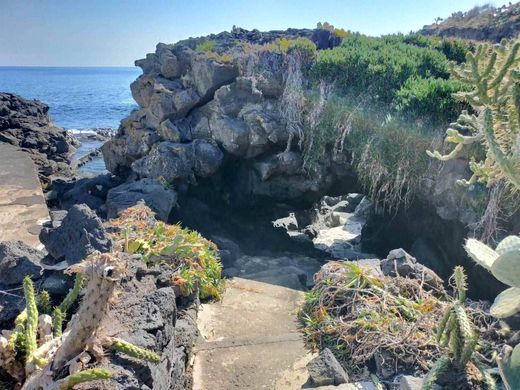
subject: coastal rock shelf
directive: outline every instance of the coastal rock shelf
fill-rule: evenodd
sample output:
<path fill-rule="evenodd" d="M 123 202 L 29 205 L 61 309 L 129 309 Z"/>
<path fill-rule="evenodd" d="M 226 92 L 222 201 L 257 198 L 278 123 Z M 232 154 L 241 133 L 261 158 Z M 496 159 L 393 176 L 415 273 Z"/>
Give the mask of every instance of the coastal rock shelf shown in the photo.
<path fill-rule="evenodd" d="M 41 244 L 38 237 L 42 224 L 49 220 L 49 215 L 38 177 L 35 165 L 29 156 L 18 148 L 4 143 L 0 143 L 0 199 L 0 241 L 19 240 L 34 248 L 41 249 Z"/>

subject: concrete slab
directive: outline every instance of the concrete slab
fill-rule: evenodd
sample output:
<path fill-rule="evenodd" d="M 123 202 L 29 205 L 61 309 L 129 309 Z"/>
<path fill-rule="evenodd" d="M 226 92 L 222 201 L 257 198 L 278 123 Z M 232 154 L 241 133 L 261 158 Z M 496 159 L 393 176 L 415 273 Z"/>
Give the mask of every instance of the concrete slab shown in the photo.
<path fill-rule="evenodd" d="M 308 379 L 306 365 L 313 357 L 306 349 L 298 327 L 296 314 L 303 299 L 303 292 L 273 284 L 238 278 L 229 280 L 222 302 L 204 305 L 199 312 L 198 323 L 202 338 L 195 349 L 194 374 L 194 390 L 261 389 L 299 389 Z"/>
<path fill-rule="evenodd" d="M 37 249 L 43 248 L 38 237 L 42 224 L 49 220 L 49 215 L 34 163 L 26 153 L 13 146 L 0 142 L 0 241 L 19 240 Z"/>

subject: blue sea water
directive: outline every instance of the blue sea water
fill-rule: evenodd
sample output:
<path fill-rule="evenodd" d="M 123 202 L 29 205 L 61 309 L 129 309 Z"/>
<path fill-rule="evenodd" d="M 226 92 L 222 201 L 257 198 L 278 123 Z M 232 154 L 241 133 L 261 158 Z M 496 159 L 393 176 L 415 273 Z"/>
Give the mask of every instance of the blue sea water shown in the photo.
<path fill-rule="evenodd" d="M 49 114 L 57 125 L 72 131 L 82 131 L 95 128 L 109 128 L 116 129 L 119 125 L 120 120 L 127 116 L 137 106 L 131 95 L 129 85 L 141 73 L 140 68 L 118 67 L 0 67 L 0 92 L 11 92 L 28 99 L 39 99 L 50 107 Z M 77 157 L 87 153 L 100 145 L 93 142 L 85 142 L 78 151 Z M 105 167 L 98 160 L 90 164 L 93 171 L 101 170 Z"/>

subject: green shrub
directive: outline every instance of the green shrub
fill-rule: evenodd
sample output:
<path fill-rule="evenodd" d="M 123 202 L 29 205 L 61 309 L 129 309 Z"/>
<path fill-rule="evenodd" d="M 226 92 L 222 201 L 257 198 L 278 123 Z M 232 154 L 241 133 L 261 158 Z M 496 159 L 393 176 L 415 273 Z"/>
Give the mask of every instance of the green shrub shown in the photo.
<path fill-rule="evenodd" d="M 454 93 L 468 90 L 468 86 L 459 81 L 451 79 L 432 78 L 410 77 L 396 94 L 395 104 L 397 109 L 401 112 L 405 114 L 427 119 L 428 124 L 435 126 L 445 125 L 456 119 L 462 109 L 466 109 L 467 105 L 453 97 Z"/>
<path fill-rule="evenodd" d="M 289 53 L 293 53 L 297 54 L 300 58 L 303 64 L 309 65 L 316 59 L 317 51 L 316 45 L 312 41 L 307 38 L 300 37 L 292 41 L 290 41 L 290 45 L 288 51 Z"/>
<path fill-rule="evenodd" d="M 207 40 L 197 44 L 196 49 L 197 52 L 204 53 L 210 52 L 214 49 L 215 45 L 215 42 L 211 40 Z"/>
<path fill-rule="evenodd" d="M 396 92 L 411 76 L 448 78 L 448 62 L 445 56 L 437 50 L 419 47 L 403 43 L 401 36 L 389 36 L 378 38 L 369 37 L 358 34 L 353 34 L 344 39 L 340 46 L 330 50 L 321 51 L 312 69 L 312 75 L 315 80 L 323 80 L 330 83 L 335 83 L 339 91 L 365 95 L 367 94 L 384 103 L 390 103 L 393 99 Z"/>
<path fill-rule="evenodd" d="M 467 53 L 469 52 L 473 52 L 475 48 L 473 44 L 464 41 L 460 39 L 443 39 L 438 46 L 439 50 L 450 60 L 459 63 L 459 64 L 465 62 Z"/>

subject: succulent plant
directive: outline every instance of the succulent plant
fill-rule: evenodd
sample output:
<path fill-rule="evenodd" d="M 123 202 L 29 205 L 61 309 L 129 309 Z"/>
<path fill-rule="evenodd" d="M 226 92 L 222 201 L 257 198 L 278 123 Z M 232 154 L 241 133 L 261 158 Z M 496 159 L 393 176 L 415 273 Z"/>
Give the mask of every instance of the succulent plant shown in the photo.
<path fill-rule="evenodd" d="M 466 241 L 465 248 L 470 257 L 493 274 L 495 278 L 507 285 L 512 286 L 497 296 L 489 312 L 497 318 L 504 318 L 509 317 L 520 311 L 520 236 L 508 236 L 500 242 L 494 250 L 487 245 L 475 239 L 469 239 Z"/>

